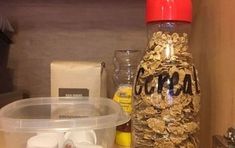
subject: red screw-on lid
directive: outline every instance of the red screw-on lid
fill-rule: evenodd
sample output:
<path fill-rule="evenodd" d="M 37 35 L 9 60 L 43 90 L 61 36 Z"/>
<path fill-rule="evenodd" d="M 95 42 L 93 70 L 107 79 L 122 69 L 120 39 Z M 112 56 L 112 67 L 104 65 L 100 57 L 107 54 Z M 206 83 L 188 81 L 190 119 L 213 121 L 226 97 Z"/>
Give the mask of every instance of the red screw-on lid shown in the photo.
<path fill-rule="evenodd" d="M 147 0 L 146 11 L 146 19 L 147 23 L 153 22 L 156 21 L 179 21 L 192 22 L 192 4 L 191 0 Z"/>

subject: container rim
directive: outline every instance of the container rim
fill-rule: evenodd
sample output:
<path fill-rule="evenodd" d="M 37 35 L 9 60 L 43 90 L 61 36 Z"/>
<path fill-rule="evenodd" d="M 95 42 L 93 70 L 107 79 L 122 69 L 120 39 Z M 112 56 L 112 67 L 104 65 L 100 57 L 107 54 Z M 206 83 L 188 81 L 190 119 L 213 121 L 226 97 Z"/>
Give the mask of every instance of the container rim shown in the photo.
<path fill-rule="evenodd" d="M 0 131 L 9 132 L 54 132 L 59 131 L 61 132 L 73 130 L 101 129 L 114 127 L 125 123 L 129 121 L 130 119 L 129 115 L 122 110 L 119 104 L 107 98 L 89 97 L 41 97 L 39 98 L 31 98 L 23 100 L 19 100 L 9 104 L 4 107 L 0 110 Z M 9 117 L 8 118 L 7 113 L 11 112 L 24 107 L 36 105 L 73 105 L 75 104 L 85 104 L 104 105 L 114 110 L 113 112 L 106 115 L 87 117 L 77 118 L 79 117 L 64 119 L 24 119 Z"/>

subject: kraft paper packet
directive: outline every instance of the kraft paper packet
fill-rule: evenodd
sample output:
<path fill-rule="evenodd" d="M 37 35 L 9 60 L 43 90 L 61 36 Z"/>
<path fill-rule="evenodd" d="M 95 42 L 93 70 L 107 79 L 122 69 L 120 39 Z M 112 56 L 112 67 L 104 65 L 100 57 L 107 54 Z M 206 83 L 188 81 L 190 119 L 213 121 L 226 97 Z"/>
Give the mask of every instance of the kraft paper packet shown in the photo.
<path fill-rule="evenodd" d="M 89 62 L 69 61 L 56 61 L 51 63 L 51 97 L 90 97 L 90 99 L 96 99 L 102 97 L 107 97 L 106 76 L 105 65 L 103 62 L 97 63 L 99 62 Z M 56 119 L 64 119 L 77 117 L 79 112 L 79 116 L 86 116 L 81 114 L 81 110 L 72 105 L 70 106 L 56 104 L 51 106 L 51 118 Z M 65 99 L 67 98 L 62 98 Z"/>
<path fill-rule="evenodd" d="M 90 97 L 105 97 L 107 96 L 106 75 L 105 64 L 102 62 L 90 62 L 68 61 L 56 61 L 51 63 L 51 96 L 54 97 L 77 97 L 81 96 Z"/>

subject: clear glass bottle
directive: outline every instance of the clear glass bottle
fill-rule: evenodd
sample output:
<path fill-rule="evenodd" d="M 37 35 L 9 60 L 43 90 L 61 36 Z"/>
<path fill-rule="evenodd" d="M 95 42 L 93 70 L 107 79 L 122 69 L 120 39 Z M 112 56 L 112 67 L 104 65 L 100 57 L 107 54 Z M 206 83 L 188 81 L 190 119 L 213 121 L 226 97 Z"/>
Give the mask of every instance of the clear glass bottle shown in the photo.
<path fill-rule="evenodd" d="M 139 50 L 117 50 L 115 51 L 114 60 L 114 64 L 115 68 L 114 75 L 114 80 L 116 88 L 116 90 L 113 99 L 117 102 L 122 106 L 123 110 L 130 114 L 131 114 L 132 108 L 132 102 L 131 104 L 132 96 L 132 87 L 135 75 L 139 61 L 140 61 L 141 53 Z M 127 123 L 117 127 L 116 142 L 118 145 L 125 146 L 129 147 L 131 144 L 131 120 Z"/>
<path fill-rule="evenodd" d="M 147 0 L 148 45 L 144 55 L 139 65 L 134 85 L 132 107 L 133 105 L 132 118 L 132 128 L 133 148 L 198 148 L 199 146 L 199 126 L 200 92 L 197 71 L 193 63 L 193 61 L 189 46 L 191 19 L 191 0 Z M 188 14 L 179 14 L 181 13 L 190 13 Z M 177 6 L 184 4 L 184 6 Z M 148 14 L 150 13 L 157 13 L 155 14 Z M 179 13 L 176 15 L 173 13 Z"/>

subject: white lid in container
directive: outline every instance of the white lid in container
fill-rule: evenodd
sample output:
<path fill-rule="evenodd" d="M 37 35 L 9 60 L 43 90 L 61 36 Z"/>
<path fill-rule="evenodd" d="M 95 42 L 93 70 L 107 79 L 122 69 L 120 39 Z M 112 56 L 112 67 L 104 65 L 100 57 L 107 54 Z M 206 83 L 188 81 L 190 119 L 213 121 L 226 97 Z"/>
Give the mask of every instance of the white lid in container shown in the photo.
<path fill-rule="evenodd" d="M 97 144 L 97 140 L 96 133 L 92 130 L 85 131 L 81 130 L 82 131 L 77 131 L 67 132 L 65 135 L 65 139 L 68 140 L 74 141 L 72 142 L 76 144 L 74 145 L 86 144 L 88 145 Z"/>
<path fill-rule="evenodd" d="M 38 135 L 30 138 L 27 142 L 27 148 L 58 148 L 58 141 L 56 137 L 56 135 L 50 134 L 40 134 L 42 135 Z"/>
<path fill-rule="evenodd" d="M 82 97 L 78 98 L 34 98 L 23 100 L 17 101 L 8 105 L 4 107 L 0 110 L 0 130 L 4 131 L 17 132 L 47 132 L 64 131 L 79 130 L 100 129 L 117 126 L 127 122 L 130 118 L 121 108 L 118 104 L 109 99 L 105 98 L 87 98 Z"/>

